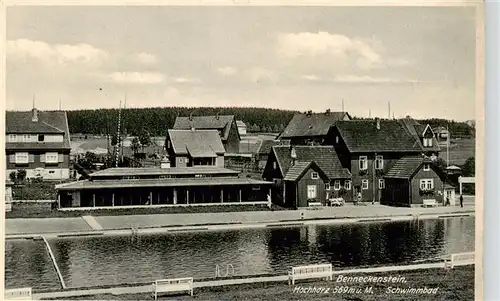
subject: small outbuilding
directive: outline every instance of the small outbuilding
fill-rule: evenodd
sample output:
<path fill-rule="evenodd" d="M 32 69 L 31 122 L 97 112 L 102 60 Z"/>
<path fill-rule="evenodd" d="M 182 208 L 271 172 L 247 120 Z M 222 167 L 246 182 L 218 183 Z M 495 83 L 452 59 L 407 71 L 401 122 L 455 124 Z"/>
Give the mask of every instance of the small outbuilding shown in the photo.
<path fill-rule="evenodd" d="M 454 187 L 449 185 L 445 185 L 446 179 L 446 174 L 442 171 L 429 159 L 425 157 L 412 157 L 400 158 L 385 175 L 385 190 L 381 203 L 396 206 L 406 206 L 410 207 L 414 206 L 431 205 L 446 205 L 446 200 L 449 200 L 450 205 L 454 204 Z"/>

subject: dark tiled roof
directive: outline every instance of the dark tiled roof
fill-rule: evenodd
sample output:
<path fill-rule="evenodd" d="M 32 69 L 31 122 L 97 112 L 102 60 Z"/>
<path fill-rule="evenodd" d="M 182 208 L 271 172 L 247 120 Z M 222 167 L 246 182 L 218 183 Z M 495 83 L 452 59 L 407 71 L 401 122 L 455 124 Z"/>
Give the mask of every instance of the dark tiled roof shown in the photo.
<path fill-rule="evenodd" d="M 350 172 L 345 168 L 343 168 L 333 147 L 331 146 L 294 146 L 296 154 L 296 160 L 299 161 L 309 162 L 314 161 L 317 165 L 326 175 L 329 179 L 342 178 L 350 178 L 351 176 Z M 272 149 L 275 154 L 284 177 L 286 176 L 292 164 L 291 151 L 290 146 L 273 146 Z"/>
<path fill-rule="evenodd" d="M 68 150 L 71 148 L 67 147 L 66 147 L 64 143 L 52 142 L 34 142 L 30 143 L 18 142 L 15 143 L 9 142 L 7 143 L 6 144 L 6 149 L 9 150 Z"/>
<path fill-rule="evenodd" d="M 426 160 L 423 156 L 412 156 L 410 157 L 404 157 L 398 160 L 393 166 L 386 174 L 385 177 L 390 178 L 404 178 L 408 179 L 412 177 L 412 176 L 420 167 Z M 431 161 L 427 161 L 429 163 Z"/>
<path fill-rule="evenodd" d="M 222 131 L 222 135 L 221 137 L 224 141 L 228 139 L 230 129 L 233 124 L 235 120 L 234 115 L 220 115 L 216 116 L 192 116 L 192 118 L 188 117 L 177 117 L 175 121 L 173 129 L 185 130 L 193 128 L 198 129 L 213 129 Z"/>
<path fill-rule="evenodd" d="M 220 136 L 216 130 L 168 130 L 168 134 L 174 151 L 177 155 L 182 154 L 189 154 L 193 157 L 208 157 L 217 156 L 217 154 L 224 154 L 225 152 Z"/>
<path fill-rule="evenodd" d="M 310 162 L 302 161 L 298 161 L 294 165 L 290 167 L 284 179 L 285 180 L 289 181 L 293 181 L 297 180 L 304 171 L 307 170 L 312 163 L 312 161 Z"/>
<path fill-rule="evenodd" d="M 207 174 L 214 174 L 219 175 L 223 174 L 232 175 L 237 175 L 239 171 L 235 171 L 228 169 L 224 168 L 220 168 L 208 166 L 198 166 L 194 167 L 181 167 L 159 168 L 111 168 L 96 172 L 91 174 L 92 177 L 109 177 L 132 176 L 145 176 L 168 175 L 184 175 Z"/>
<path fill-rule="evenodd" d="M 6 111 L 6 134 L 64 134 L 63 143 L 12 143 L 6 142 L 6 149 L 66 149 L 70 148 L 70 135 L 66 112 L 58 111 L 37 111 L 38 121 L 32 121 L 33 111 Z"/>
<path fill-rule="evenodd" d="M 265 184 L 269 185 L 273 183 L 249 178 L 227 177 L 218 177 L 216 178 L 194 178 L 154 179 L 126 180 L 108 180 L 90 181 L 86 180 L 56 185 L 56 190 L 71 190 L 94 189 L 126 188 L 143 187 L 184 187 L 189 186 L 193 187 L 202 186 L 240 185 L 261 185 Z"/>
<path fill-rule="evenodd" d="M 357 120 L 353 121 L 340 121 L 335 124 L 346 145 L 351 152 L 421 152 L 422 149 L 418 140 L 406 129 L 404 124 L 397 120 L 380 120 L 380 129 L 377 129 L 375 120 Z"/>
<path fill-rule="evenodd" d="M 283 138 L 302 137 L 313 136 L 323 136 L 327 134 L 331 126 L 337 122 L 344 119 L 346 117 L 350 119 L 350 116 L 345 112 L 331 112 L 329 113 L 297 114 L 294 115 L 292 119 L 284 130 L 279 137 Z"/>
<path fill-rule="evenodd" d="M 436 138 L 434 136 L 432 147 L 424 147 L 421 140 L 423 137 L 424 132 L 426 129 L 428 125 L 423 125 L 419 123 L 413 119 L 409 118 L 403 118 L 405 119 L 401 119 L 401 122 L 404 126 L 407 131 L 413 136 L 414 136 L 415 140 L 422 150 L 429 151 L 439 151 L 440 149 Z"/>

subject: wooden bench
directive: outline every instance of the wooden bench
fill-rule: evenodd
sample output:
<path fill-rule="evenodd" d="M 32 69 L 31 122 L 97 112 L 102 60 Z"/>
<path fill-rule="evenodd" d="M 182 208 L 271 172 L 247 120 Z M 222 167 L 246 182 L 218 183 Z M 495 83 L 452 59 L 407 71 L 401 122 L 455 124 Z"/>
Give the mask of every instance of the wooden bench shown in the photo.
<path fill-rule="evenodd" d="M 188 278 L 165 279 L 155 281 L 152 286 L 155 301 L 157 298 L 159 293 L 182 292 L 189 292 L 192 297 L 193 295 L 193 277 L 186 277 Z"/>
<path fill-rule="evenodd" d="M 332 264 L 320 264 L 318 265 L 313 265 L 293 267 L 291 272 L 289 272 L 288 277 L 288 283 L 294 285 L 296 280 L 301 279 L 324 278 L 327 280 L 332 280 L 332 274 L 333 270 L 332 268 Z"/>
<path fill-rule="evenodd" d="M 438 206 L 438 204 L 435 199 L 423 199 L 423 203 L 422 207 L 434 207 Z"/>
<path fill-rule="evenodd" d="M 32 300 L 32 288 L 20 288 L 16 289 L 6 289 L 4 295 L 4 297 L 6 301 L 11 300 Z"/>
<path fill-rule="evenodd" d="M 475 262 L 475 253 L 473 252 L 469 252 L 467 253 L 463 253 L 453 254 L 445 258 L 444 268 L 448 269 L 453 269 L 455 265 L 467 265 L 474 264 Z"/>

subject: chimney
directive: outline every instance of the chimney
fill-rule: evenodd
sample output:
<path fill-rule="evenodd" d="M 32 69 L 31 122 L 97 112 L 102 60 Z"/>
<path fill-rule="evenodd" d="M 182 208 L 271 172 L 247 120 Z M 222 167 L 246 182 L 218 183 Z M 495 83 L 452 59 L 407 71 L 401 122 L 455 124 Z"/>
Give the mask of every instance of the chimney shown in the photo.
<path fill-rule="evenodd" d="M 331 112 L 330 108 L 329 110 L 328 108 L 325 113 L 325 115 L 329 116 Z"/>
<path fill-rule="evenodd" d="M 36 108 L 33 108 L 32 111 L 32 122 L 38 122 L 38 113 Z"/>
<path fill-rule="evenodd" d="M 375 118 L 376 122 L 376 126 L 377 130 L 380 130 L 380 119 L 379 118 Z"/>
<path fill-rule="evenodd" d="M 292 166 L 296 164 L 295 163 L 297 156 L 296 152 L 295 147 L 291 146 L 290 151 L 290 155 L 292 160 L 291 164 Z"/>

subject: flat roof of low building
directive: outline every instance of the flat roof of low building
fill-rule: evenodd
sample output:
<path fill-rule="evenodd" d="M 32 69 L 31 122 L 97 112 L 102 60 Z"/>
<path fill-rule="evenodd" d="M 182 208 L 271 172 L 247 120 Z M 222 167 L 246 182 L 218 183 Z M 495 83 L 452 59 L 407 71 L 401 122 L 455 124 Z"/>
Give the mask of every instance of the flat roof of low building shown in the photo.
<path fill-rule="evenodd" d="M 247 178 L 225 177 L 219 178 L 198 178 L 176 179 L 144 179 L 110 180 L 106 180 L 92 181 L 86 180 L 56 185 L 56 190 L 74 190 L 97 189 L 130 188 L 155 187 L 176 187 L 199 186 L 214 186 L 237 185 L 253 185 L 274 184 L 271 182 Z"/>
<path fill-rule="evenodd" d="M 209 166 L 196 166 L 194 167 L 180 167 L 158 168 L 111 168 L 100 171 L 95 172 L 90 175 L 92 177 L 105 177 L 128 176 L 136 176 L 159 175 L 174 175 L 209 174 L 237 174 L 240 172 L 224 168 Z"/>

